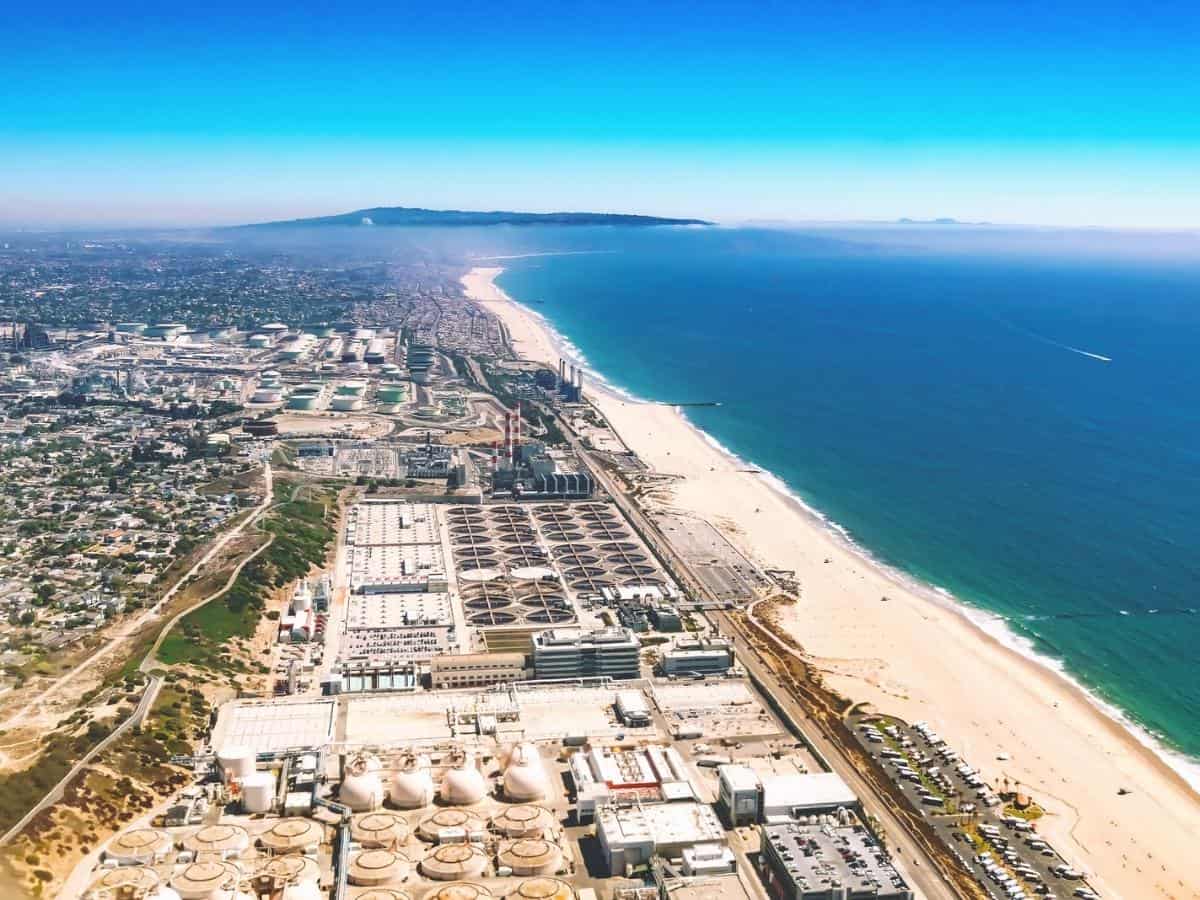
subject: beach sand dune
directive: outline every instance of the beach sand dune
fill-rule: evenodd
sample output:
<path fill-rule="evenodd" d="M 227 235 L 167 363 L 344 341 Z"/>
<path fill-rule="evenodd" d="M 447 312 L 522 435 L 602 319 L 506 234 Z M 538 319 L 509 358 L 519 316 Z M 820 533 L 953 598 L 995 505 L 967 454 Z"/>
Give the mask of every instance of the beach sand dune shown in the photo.
<path fill-rule="evenodd" d="M 993 785 L 1017 782 L 1049 811 L 1037 827 L 1107 897 L 1200 897 L 1200 863 L 1195 863 L 1200 839 L 1200 799 L 1181 777 L 1069 681 L 1002 644 L 932 592 L 905 583 L 864 558 L 805 509 L 714 447 L 674 408 L 630 401 L 593 385 L 586 393 L 622 438 L 654 471 L 683 476 L 668 486 L 671 506 L 708 518 L 746 554 L 766 566 L 795 569 L 803 592 L 798 604 L 778 609 L 779 621 L 824 671 L 829 685 L 847 696 L 908 720 L 927 720 Z M 508 298 L 493 283 L 501 268 L 476 268 L 462 280 L 467 293 L 502 318 L 520 355 L 555 366 L 561 351 L 539 317 Z"/>

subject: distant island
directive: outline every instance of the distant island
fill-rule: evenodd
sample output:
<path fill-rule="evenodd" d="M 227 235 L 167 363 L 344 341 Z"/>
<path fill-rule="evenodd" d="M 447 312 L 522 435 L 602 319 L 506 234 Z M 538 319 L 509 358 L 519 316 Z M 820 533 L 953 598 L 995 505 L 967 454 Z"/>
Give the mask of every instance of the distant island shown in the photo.
<path fill-rule="evenodd" d="M 967 222 L 947 217 L 922 220 L 909 218 L 906 217 L 895 220 L 895 224 L 909 225 L 913 224 L 926 225 L 968 225 L 975 226 L 992 224 L 988 222 Z"/>
<path fill-rule="evenodd" d="M 715 223 L 693 218 L 667 218 L 641 215 L 579 212 L 536 213 L 503 211 L 486 211 L 435 210 L 401 207 L 375 207 L 334 215 L 234 226 L 240 228 L 279 228 L 341 226 L 365 227 L 382 226 L 480 226 L 503 225 L 607 225 L 626 226 L 711 225 Z"/>

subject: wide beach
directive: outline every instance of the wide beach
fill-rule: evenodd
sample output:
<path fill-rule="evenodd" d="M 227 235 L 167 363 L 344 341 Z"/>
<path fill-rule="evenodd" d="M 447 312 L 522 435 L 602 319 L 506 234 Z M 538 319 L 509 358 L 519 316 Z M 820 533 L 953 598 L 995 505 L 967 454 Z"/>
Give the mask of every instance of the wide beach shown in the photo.
<path fill-rule="evenodd" d="M 657 472 L 679 476 L 670 505 L 710 520 L 751 557 L 768 566 L 795 569 L 803 590 L 800 604 L 782 611 L 787 628 L 826 675 L 829 684 L 847 696 L 910 720 L 926 719 L 994 785 L 1016 781 L 1048 810 L 1038 829 L 1108 897 L 1200 897 L 1200 868 L 1189 863 L 1200 834 L 1200 799 L 1177 773 L 1118 722 L 1106 715 L 1073 683 L 994 639 L 945 599 L 874 564 L 793 499 L 719 449 L 673 408 L 624 398 L 590 381 L 587 394 L 630 448 Z M 553 365 L 564 350 L 540 318 L 505 295 L 493 282 L 500 268 L 476 268 L 462 280 L 468 294 L 503 319 L 517 353 Z"/>

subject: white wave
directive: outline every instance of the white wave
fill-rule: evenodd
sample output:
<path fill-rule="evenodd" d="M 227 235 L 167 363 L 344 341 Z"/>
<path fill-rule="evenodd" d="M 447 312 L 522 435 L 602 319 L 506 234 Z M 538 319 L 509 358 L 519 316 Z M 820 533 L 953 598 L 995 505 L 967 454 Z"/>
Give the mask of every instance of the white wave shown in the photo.
<path fill-rule="evenodd" d="M 867 564 L 873 566 L 914 593 L 963 617 L 977 629 L 1008 648 L 1066 681 L 1085 696 L 1088 702 L 1131 734 L 1137 741 L 1155 754 L 1200 794 L 1200 759 L 1184 754 L 1167 745 L 1165 736 L 1152 732 L 1120 708 L 1100 696 L 1070 673 L 1062 659 L 1042 653 L 1033 639 L 1015 630 L 1007 619 L 999 614 L 973 605 L 961 599 L 942 586 L 921 581 L 909 573 L 881 560 L 854 538 L 850 531 L 813 506 L 781 477 L 736 453 L 690 419 L 682 408 L 676 407 L 678 414 L 706 442 L 723 455 L 737 468 L 757 470 L 756 477 L 832 534 Z M 583 353 L 542 314 L 519 303 L 543 324 L 556 347 L 564 348 L 564 358 L 577 364 L 587 363 Z M 631 402 L 654 402 L 637 396 L 607 380 L 595 370 L 587 369 L 587 377 L 607 390 Z M 1033 335 L 1050 343 L 1057 343 L 1038 335 Z M 1089 355 L 1086 351 L 1059 345 Z"/>

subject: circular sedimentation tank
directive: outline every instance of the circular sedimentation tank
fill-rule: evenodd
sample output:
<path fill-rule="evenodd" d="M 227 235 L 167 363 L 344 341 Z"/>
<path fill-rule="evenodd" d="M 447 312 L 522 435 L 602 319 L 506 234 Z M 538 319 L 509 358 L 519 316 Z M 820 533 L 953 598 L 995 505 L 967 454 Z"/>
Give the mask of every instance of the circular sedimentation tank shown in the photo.
<path fill-rule="evenodd" d="M 89 888 L 90 892 L 107 891 L 113 896 L 118 896 L 121 889 L 126 888 L 137 896 L 144 892 L 152 891 L 160 882 L 160 877 L 154 869 L 147 866 L 139 866 L 135 865 L 106 870 L 94 880 Z"/>
<path fill-rule="evenodd" d="M 487 868 L 488 856 L 485 850 L 478 845 L 469 843 L 442 844 L 432 849 L 421 862 L 421 871 L 428 877 L 436 880 L 451 881 L 482 876 Z"/>
<path fill-rule="evenodd" d="M 547 581 L 556 579 L 556 574 L 553 568 L 542 566 L 515 567 L 510 574 L 512 578 L 519 581 Z"/>
<path fill-rule="evenodd" d="M 374 812 L 354 816 L 351 821 L 351 835 L 353 840 L 365 848 L 387 848 L 396 846 L 405 841 L 411 832 L 410 828 L 406 820 L 397 814 L 389 812 Z"/>
<path fill-rule="evenodd" d="M 122 865 L 151 863 L 169 851 L 173 845 L 172 838 L 166 832 L 150 828 L 140 828 L 125 832 L 110 842 L 105 852 L 105 858 L 115 860 Z"/>
<path fill-rule="evenodd" d="M 276 822 L 259 836 L 259 841 L 265 847 L 277 853 L 293 852 L 321 842 L 323 827 L 313 820 L 301 818 L 286 818 Z"/>
<path fill-rule="evenodd" d="M 614 570 L 616 574 L 625 576 L 630 575 L 652 575 L 656 569 L 652 566 L 644 564 L 628 564 L 617 566 Z"/>
<path fill-rule="evenodd" d="M 421 900 L 492 900 L 495 896 L 488 888 L 482 885 L 468 882 L 458 882 L 442 886 L 426 894 Z"/>
<path fill-rule="evenodd" d="M 406 891 L 389 888 L 377 888 L 358 894 L 354 900 L 413 900 L 412 895 Z"/>
<path fill-rule="evenodd" d="M 566 578 L 573 580 L 591 577 L 597 577 L 602 576 L 606 573 L 605 569 L 599 566 L 577 566 L 566 570 L 564 574 Z"/>
<path fill-rule="evenodd" d="M 309 857 L 298 853 L 291 853 L 272 857 L 267 860 L 258 870 L 259 874 L 282 880 L 284 884 L 289 885 L 318 881 L 320 877 L 320 870 L 316 861 Z"/>
<path fill-rule="evenodd" d="M 464 605 L 465 609 L 471 612 L 481 612 L 498 610 L 503 609 L 510 609 L 512 605 L 512 600 L 506 597 L 483 597 L 471 599 L 464 601 Z"/>
<path fill-rule="evenodd" d="M 573 888 L 568 884 L 560 879 L 548 877 L 537 877 L 524 881 L 508 896 L 507 900 L 574 900 L 576 895 Z"/>
<path fill-rule="evenodd" d="M 209 898 L 224 898 L 227 892 L 236 890 L 241 878 L 241 871 L 232 863 L 214 860 L 203 860 L 188 864 L 170 880 L 170 886 L 185 900 L 209 900 Z"/>
<path fill-rule="evenodd" d="M 528 804 L 521 804 L 503 808 L 492 819 L 492 827 L 503 836 L 513 838 L 545 837 L 551 832 L 555 823 L 554 816 L 549 810 L 539 806 Z"/>
<path fill-rule="evenodd" d="M 435 843 L 441 840 L 444 832 L 461 830 L 471 834 L 484 830 L 484 820 L 477 814 L 469 810 L 454 808 L 441 809 L 421 820 L 418 826 L 418 835 L 423 839 Z"/>
<path fill-rule="evenodd" d="M 182 848 L 198 853 L 210 853 L 219 855 L 232 854 L 239 854 L 249 846 L 250 842 L 247 830 L 237 825 L 218 823 L 201 828 L 181 841 Z"/>
<path fill-rule="evenodd" d="M 458 567 L 461 573 L 476 572 L 486 573 L 478 577 L 488 580 L 499 576 L 498 568 L 499 562 L 497 557 L 484 554 L 477 554 L 468 556 L 458 561 Z"/>
<path fill-rule="evenodd" d="M 514 613 L 499 609 L 493 609 L 488 611 L 475 613 L 467 615 L 467 623 L 476 627 L 500 627 L 515 624 L 518 618 Z"/>
<path fill-rule="evenodd" d="M 561 849 L 555 843 L 539 838 L 524 838 L 515 841 L 499 852 L 498 859 L 500 865 L 509 867 L 515 875 L 551 875 L 561 868 L 563 859 Z"/>
<path fill-rule="evenodd" d="M 533 610 L 527 613 L 525 617 L 528 622 L 539 624 L 564 624 L 573 621 L 575 617 L 574 613 L 565 609 L 548 608 L 546 609 Z"/>
<path fill-rule="evenodd" d="M 376 886 L 401 881 L 406 877 L 410 869 L 410 864 L 407 857 L 396 851 L 379 848 L 362 850 L 351 857 L 348 869 L 348 879 L 353 884 L 363 886 Z"/>
<path fill-rule="evenodd" d="M 500 580 L 503 576 L 503 572 L 498 568 L 485 567 L 483 568 L 465 568 L 459 578 L 468 583 L 480 584 Z M 468 587 L 465 591 L 471 591 Z"/>

